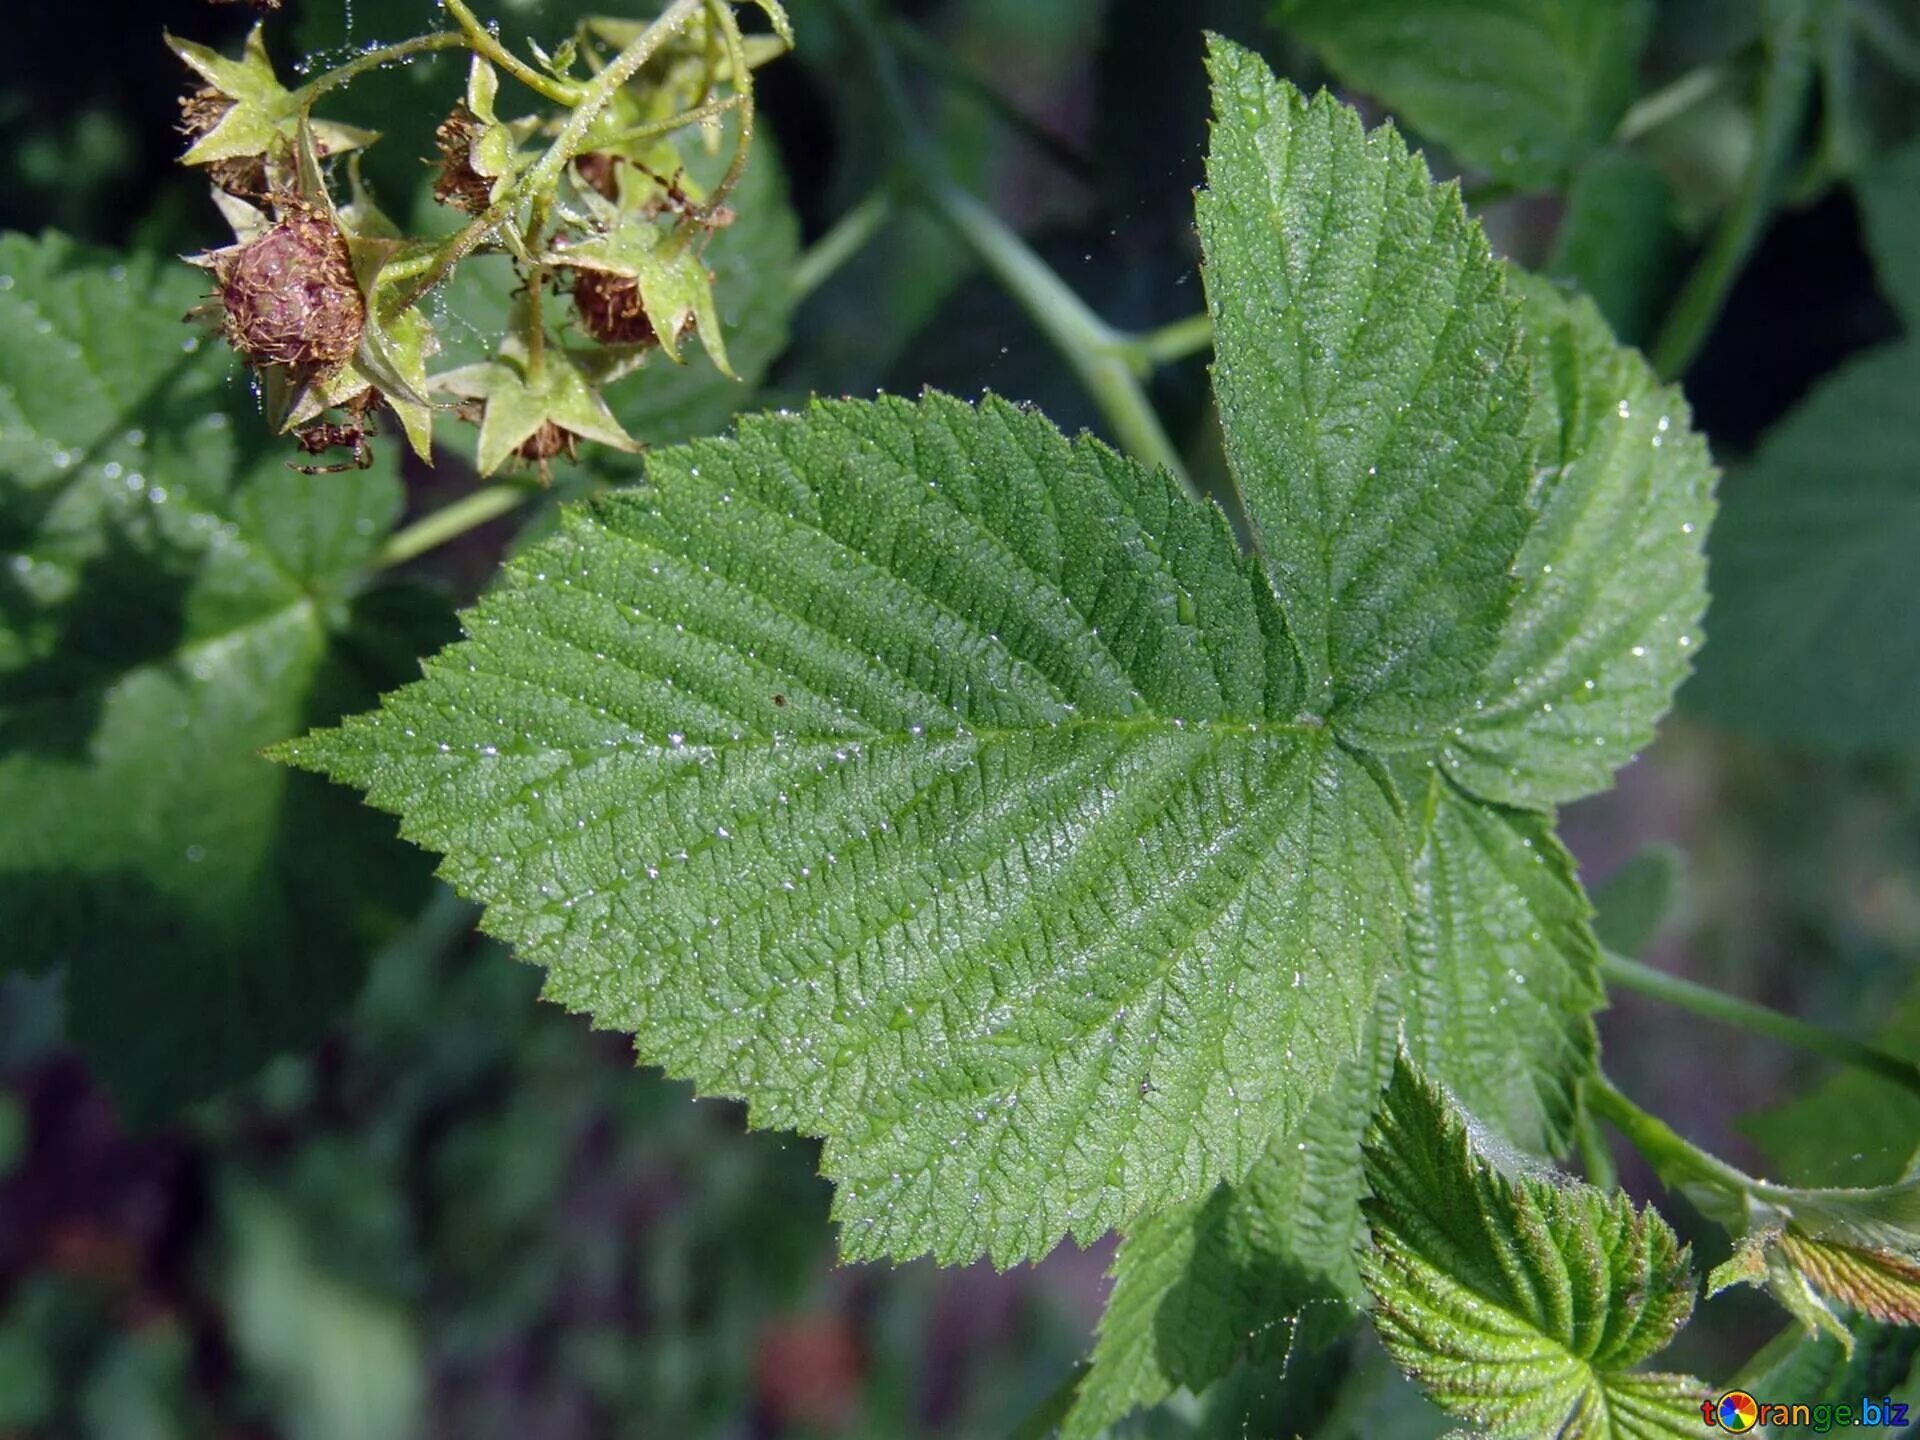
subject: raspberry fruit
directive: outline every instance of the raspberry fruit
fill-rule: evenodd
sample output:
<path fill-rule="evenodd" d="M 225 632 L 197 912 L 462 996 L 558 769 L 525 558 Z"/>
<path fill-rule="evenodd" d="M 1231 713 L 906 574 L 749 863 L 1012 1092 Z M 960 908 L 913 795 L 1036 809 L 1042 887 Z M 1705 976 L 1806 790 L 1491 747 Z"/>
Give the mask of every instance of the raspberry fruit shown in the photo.
<path fill-rule="evenodd" d="M 366 325 L 366 305 L 354 276 L 347 239 L 332 218 L 301 206 L 255 240 L 216 254 L 212 264 L 228 341 L 254 365 L 281 365 L 303 370 L 322 370 L 341 364 L 354 354 Z"/>

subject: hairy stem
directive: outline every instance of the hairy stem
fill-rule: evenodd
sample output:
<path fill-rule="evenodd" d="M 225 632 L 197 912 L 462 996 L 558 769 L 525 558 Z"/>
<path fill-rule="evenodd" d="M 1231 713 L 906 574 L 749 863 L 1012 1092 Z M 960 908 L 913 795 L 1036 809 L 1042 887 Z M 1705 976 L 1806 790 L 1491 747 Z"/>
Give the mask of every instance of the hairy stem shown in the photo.
<path fill-rule="evenodd" d="M 441 0 L 444 7 L 453 18 L 472 49 L 523 84 L 555 103 L 571 106 L 577 103 L 582 93 L 582 87 L 574 83 L 561 81 L 535 70 L 505 48 L 494 34 L 482 25 L 463 0 Z"/>
<path fill-rule="evenodd" d="M 1840 1034 L 1682 978 L 1663 973 L 1637 961 L 1607 951 L 1602 955 L 1601 974 L 1608 983 L 1634 990 L 1727 1025 L 1772 1038 L 1853 1067 L 1920 1095 L 1920 1065 Z"/>
<path fill-rule="evenodd" d="M 1669 1181 L 1695 1180 L 1722 1192 L 1749 1196 L 1766 1187 L 1752 1177 L 1687 1141 L 1662 1120 L 1633 1103 L 1604 1076 L 1595 1075 L 1586 1082 L 1584 1092 L 1593 1114 L 1610 1122 Z"/>
<path fill-rule="evenodd" d="M 816 242 L 798 258 L 790 282 L 791 291 L 797 300 L 812 294 L 869 242 L 891 217 L 894 208 L 891 194 L 884 187 L 873 191 L 847 212 Z"/>
<path fill-rule="evenodd" d="M 399 565 L 513 510 L 543 491 L 536 483 L 527 481 L 512 481 L 495 484 L 465 496 L 395 532 L 377 554 L 377 568 L 388 568 Z"/>
<path fill-rule="evenodd" d="M 338 67 L 313 78 L 292 93 L 292 103 L 301 110 L 309 108 L 322 96 L 349 83 L 361 75 L 413 56 L 450 49 L 469 48 L 468 38 L 457 31 L 431 33 L 369 51 Z"/>
<path fill-rule="evenodd" d="M 1728 79 L 1727 72 L 1721 65 L 1705 65 L 1685 72 L 1667 84 L 1635 101 L 1622 116 L 1614 133 L 1616 144 L 1629 144 L 1675 119 L 1716 93 Z"/>
<path fill-rule="evenodd" d="M 1710 333 L 1733 284 L 1771 214 L 1785 168 L 1806 111 L 1813 67 L 1812 46 L 1804 2 L 1777 0 L 1769 9 L 1766 68 L 1762 75 L 1754 150 L 1737 194 L 1681 290 L 1650 352 L 1653 365 L 1663 377 L 1676 378 L 1685 372 Z"/>

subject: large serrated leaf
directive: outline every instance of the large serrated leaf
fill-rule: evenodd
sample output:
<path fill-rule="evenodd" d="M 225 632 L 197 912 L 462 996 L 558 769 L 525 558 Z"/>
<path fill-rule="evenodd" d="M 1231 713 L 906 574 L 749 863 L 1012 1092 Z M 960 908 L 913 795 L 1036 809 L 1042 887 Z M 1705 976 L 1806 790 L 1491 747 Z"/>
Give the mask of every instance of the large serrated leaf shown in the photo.
<path fill-rule="evenodd" d="M 716 1093 L 748 1097 L 755 1122 L 823 1134 L 848 1254 L 1037 1255 L 1069 1231 L 1086 1238 L 1242 1175 L 1354 1050 L 1378 980 L 1398 945 L 1407 841 L 1388 781 L 1313 725 L 1292 723 L 1291 667 L 1272 600 L 1218 512 L 1088 440 L 1071 445 L 1042 419 L 995 401 L 978 410 L 936 395 L 920 402 L 832 403 L 653 457 L 650 493 L 613 497 L 527 556 L 466 620 L 469 637 L 376 713 L 288 748 L 291 759 L 356 784 L 404 818 L 403 834 L 448 855 L 443 874 L 488 906 L 486 926 L 550 969 L 548 995 L 638 1035 L 641 1056 Z"/>
<path fill-rule="evenodd" d="M 1635 66 L 1653 10 L 1648 0 L 1280 0 L 1278 16 L 1317 47 L 1344 84 L 1377 95 L 1400 118 L 1470 163 L 1520 185 L 1554 185 L 1605 138 L 1632 95 Z"/>
<path fill-rule="evenodd" d="M 276 1049 L 310 1039 L 356 983 L 364 952 L 357 930 L 386 904 L 411 904 L 426 877 L 367 817 L 255 753 L 370 694 L 356 633 L 392 596 L 354 595 L 352 583 L 399 507 L 392 468 L 317 478 L 291 472 L 266 436 L 227 355 L 178 323 L 202 285 L 186 267 L 86 255 L 60 239 L 0 238 L 0 541 L 10 554 L 0 592 L 0 923 L 10 964 L 67 970 L 71 1035 L 129 1108 L 148 1116 L 245 1074 Z"/>
<path fill-rule="evenodd" d="M 1504 1174 L 1478 1146 L 1468 1120 L 1402 1056 L 1365 1147 L 1365 1175 L 1373 1195 L 1363 1202 L 1375 1244 L 1362 1265 L 1375 1302 L 1374 1323 L 1388 1349 L 1439 1405 L 1500 1437 L 1556 1436 L 1564 1440 L 1633 1440 L 1698 1434 L 1705 1386 L 1687 1377 L 1635 1372 L 1633 1367 L 1663 1348 L 1691 1311 L 1695 1288 L 1687 1251 L 1651 1209 L 1636 1211 L 1626 1196 L 1547 1176 Z"/>
<path fill-rule="evenodd" d="M 1214 378 L 1229 462 L 1305 667 L 1305 705 L 1363 744 L 1425 749 L 1470 709 L 1515 591 L 1507 571 L 1528 526 L 1527 364 L 1502 269 L 1453 192 L 1439 189 L 1389 126 L 1366 133 L 1357 114 L 1324 94 L 1310 102 L 1240 47 L 1216 40 L 1209 51 L 1217 104 L 1205 189 L 1197 199 L 1207 293 L 1216 328 Z"/>
<path fill-rule="evenodd" d="M 1482 682 L 1482 695 L 1459 724 L 1444 754 L 1448 771 L 1469 789 L 1500 804 L 1545 807 L 1606 789 L 1614 772 L 1648 742 L 1702 643 L 1701 618 L 1707 602 L 1704 544 L 1714 513 L 1714 467 L 1678 390 L 1661 385 L 1639 354 L 1618 345 L 1590 301 L 1564 296 L 1542 281 L 1519 276 L 1529 348 L 1537 376 L 1534 423 L 1542 469 L 1536 498 L 1541 512 L 1515 563 L 1523 586 Z"/>

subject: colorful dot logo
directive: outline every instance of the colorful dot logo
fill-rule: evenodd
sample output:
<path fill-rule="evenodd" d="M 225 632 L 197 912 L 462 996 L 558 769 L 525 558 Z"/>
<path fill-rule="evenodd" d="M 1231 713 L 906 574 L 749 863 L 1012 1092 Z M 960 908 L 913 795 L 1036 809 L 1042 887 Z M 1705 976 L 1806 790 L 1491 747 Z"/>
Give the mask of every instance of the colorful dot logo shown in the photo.
<path fill-rule="evenodd" d="M 1735 1390 L 1722 1396 L 1717 1405 L 1718 1422 L 1721 1428 L 1736 1433 L 1749 1431 L 1757 1425 L 1759 1418 L 1759 1405 L 1749 1393 Z"/>

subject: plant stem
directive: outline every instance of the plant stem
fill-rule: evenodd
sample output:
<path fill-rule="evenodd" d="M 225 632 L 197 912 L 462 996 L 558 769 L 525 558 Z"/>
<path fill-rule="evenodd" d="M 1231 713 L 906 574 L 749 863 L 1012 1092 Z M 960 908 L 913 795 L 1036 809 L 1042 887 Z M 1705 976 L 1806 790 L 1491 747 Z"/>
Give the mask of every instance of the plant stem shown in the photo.
<path fill-rule="evenodd" d="M 1126 338 L 1111 328 L 996 214 L 956 184 L 909 102 L 892 53 L 862 0 L 837 0 L 837 8 L 866 59 L 877 92 L 894 120 L 906 163 L 904 197 L 925 205 L 946 221 L 1023 308 L 1068 362 L 1103 413 L 1122 447 L 1147 464 L 1162 466 L 1191 492 L 1191 482 L 1140 382 L 1147 368 L 1133 353 Z"/>
<path fill-rule="evenodd" d="M 527 482 L 503 482 L 471 493 L 416 521 L 391 535 L 376 557 L 377 568 L 390 568 L 401 564 L 511 511 L 542 492 L 538 485 Z"/>
<path fill-rule="evenodd" d="M 1593 1114 L 1610 1121 L 1669 1182 L 1689 1177 L 1718 1190 L 1747 1196 L 1764 1187 L 1752 1177 L 1685 1140 L 1664 1121 L 1646 1111 L 1627 1098 L 1605 1076 L 1595 1075 L 1584 1082 L 1584 1092 Z"/>
<path fill-rule="evenodd" d="M 1663 1000 L 1703 1017 L 1778 1040 L 1861 1070 L 1920 1095 L 1920 1065 L 1878 1048 L 1682 978 L 1667 974 L 1612 952 L 1602 952 L 1601 975 L 1608 982 Z"/>
<path fill-rule="evenodd" d="M 363 74 L 411 56 L 456 48 L 468 48 L 468 38 L 458 32 L 442 31 L 424 35 L 366 52 L 338 67 L 313 78 L 292 93 L 291 101 L 297 109 L 307 109 L 320 97 L 349 83 Z"/>
<path fill-rule="evenodd" d="M 1213 342 L 1213 321 L 1209 314 L 1203 312 L 1124 339 L 1125 346 L 1136 357 L 1143 368 L 1173 363 L 1210 348 Z"/>
<path fill-rule="evenodd" d="M 1126 338 L 1107 326 L 1054 271 L 990 209 L 952 183 L 938 183 L 932 191 L 931 202 L 1060 351 L 1105 414 L 1123 448 L 1150 465 L 1159 465 L 1187 485 L 1184 468 L 1141 386 L 1140 372 Z"/>
<path fill-rule="evenodd" d="M 1767 64 L 1762 76 L 1754 149 L 1737 195 L 1685 283 L 1650 351 L 1653 364 L 1662 377 L 1677 378 L 1685 372 L 1710 333 L 1730 290 L 1772 211 L 1781 175 L 1805 114 L 1813 66 L 1805 0 L 1777 0 L 1768 7 Z"/>
<path fill-rule="evenodd" d="M 561 81 L 535 70 L 505 48 L 497 38 L 482 25 L 463 0 L 442 0 L 443 7 L 454 19 L 471 48 L 529 88 L 558 104 L 572 106 L 580 99 L 583 87 L 574 83 Z"/>
<path fill-rule="evenodd" d="M 884 188 L 878 188 L 841 216 L 825 234 L 800 256 L 791 276 L 790 287 L 796 302 L 812 294 L 869 242 L 893 214 L 893 196 Z"/>
<path fill-rule="evenodd" d="M 1590 1099 L 1583 1097 L 1575 1122 L 1575 1137 L 1580 1153 L 1586 1179 L 1600 1190 L 1610 1191 L 1618 1188 L 1618 1173 L 1614 1158 L 1599 1125 Z"/>
<path fill-rule="evenodd" d="M 1714 94 L 1727 80 L 1727 71 L 1719 65 L 1704 65 L 1683 73 L 1667 84 L 1634 102 L 1620 119 L 1613 136 L 1617 144 L 1629 144 L 1668 123 Z"/>

